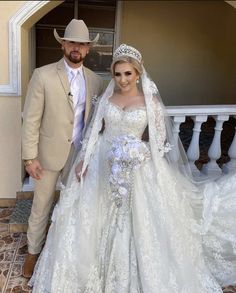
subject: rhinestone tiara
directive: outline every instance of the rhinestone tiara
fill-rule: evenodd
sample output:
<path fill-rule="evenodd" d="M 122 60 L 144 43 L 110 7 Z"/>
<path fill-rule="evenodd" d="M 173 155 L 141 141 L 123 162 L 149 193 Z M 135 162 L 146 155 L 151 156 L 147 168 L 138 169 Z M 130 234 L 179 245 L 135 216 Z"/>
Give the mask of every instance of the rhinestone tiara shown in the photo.
<path fill-rule="evenodd" d="M 142 59 L 142 55 L 141 54 L 138 50 L 131 46 L 125 44 L 121 44 L 115 51 L 113 55 L 113 60 L 114 60 L 122 56 L 126 56 L 131 57 L 135 59 L 139 62 L 141 63 Z"/>

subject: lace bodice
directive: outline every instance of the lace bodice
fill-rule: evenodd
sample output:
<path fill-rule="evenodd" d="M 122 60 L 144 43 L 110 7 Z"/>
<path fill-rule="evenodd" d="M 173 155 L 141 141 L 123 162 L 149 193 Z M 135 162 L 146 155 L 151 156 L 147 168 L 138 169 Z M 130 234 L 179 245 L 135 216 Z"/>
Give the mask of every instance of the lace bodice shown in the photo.
<path fill-rule="evenodd" d="M 133 135 L 138 138 L 141 139 L 143 133 L 147 125 L 147 116 L 145 107 L 141 106 L 124 110 L 120 107 L 111 102 L 108 102 L 106 111 L 104 119 L 105 121 L 105 128 L 104 135 L 109 139 L 119 136 L 128 134 L 129 135 Z"/>

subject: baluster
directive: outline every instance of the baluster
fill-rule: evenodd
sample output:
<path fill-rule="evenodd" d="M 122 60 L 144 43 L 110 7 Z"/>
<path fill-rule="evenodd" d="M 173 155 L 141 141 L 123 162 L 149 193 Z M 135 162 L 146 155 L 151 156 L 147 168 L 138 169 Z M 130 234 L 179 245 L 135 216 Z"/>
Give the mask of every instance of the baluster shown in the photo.
<path fill-rule="evenodd" d="M 174 116 L 173 119 L 174 125 L 173 129 L 174 141 L 174 146 L 178 146 L 178 141 L 179 137 L 180 127 L 181 123 L 185 122 L 186 118 L 186 116 Z M 178 161 L 179 157 L 179 153 L 176 153 L 177 157 L 172 159 L 174 159 L 174 161 Z"/>
<path fill-rule="evenodd" d="M 220 158 L 221 154 L 221 135 L 223 123 L 229 119 L 229 115 L 219 115 L 217 116 L 213 116 L 216 122 L 214 137 L 211 145 L 208 151 L 208 155 L 210 159 L 208 163 L 203 166 L 202 171 L 203 173 L 207 175 L 218 176 L 222 174 L 222 170 L 221 169 L 216 162 L 216 160 Z"/>
<path fill-rule="evenodd" d="M 223 165 L 222 169 L 224 174 L 225 172 L 226 174 L 232 171 L 236 170 L 236 126 L 235 128 L 235 132 L 233 140 L 230 147 L 228 151 L 228 154 L 230 158 L 230 161 Z M 236 118 L 236 116 L 233 117 Z"/>
<path fill-rule="evenodd" d="M 200 172 L 198 168 L 196 167 L 195 162 L 197 160 L 198 160 L 200 155 L 199 140 L 201 129 L 201 127 L 202 123 L 207 121 L 207 115 L 198 115 L 200 116 L 196 116 L 190 117 L 193 119 L 194 123 L 193 133 L 191 141 L 189 147 L 187 151 L 187 156 L 189 160 L 189 162 L 193 175 L 200 175 Z"/>

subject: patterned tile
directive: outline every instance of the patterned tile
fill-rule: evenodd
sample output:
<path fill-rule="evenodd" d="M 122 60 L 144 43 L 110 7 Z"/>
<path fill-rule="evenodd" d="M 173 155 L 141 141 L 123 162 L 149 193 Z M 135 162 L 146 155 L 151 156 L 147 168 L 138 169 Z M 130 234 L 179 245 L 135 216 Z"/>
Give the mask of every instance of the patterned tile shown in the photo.
<path fill-rule="evenodd" d="M 31 211 L 32 201 L 31 199 L 23 199 L 21 200 L 17 200 L 15 207 L 10 217 L 9 223 L 26 224 L 28 223 L 28 219 Z"/>
<path fill-rule="evenodd" d="M 13 210 L 13 208 L 0 208 L 0 223 L 8 223 Z"/>
<path fill-rule="evenodd" d="M 13 249 L 16 249 L 18 245 L 18 243 L 21 237 L 20 233 L 14 233 L 12 234 L 5 234 L 1 235 L 0 233 L 0 252 Z"/>
<path fill-rule="evenodd" d="M 31 290 L 32 288 L 27 285 L 28 281 L 28 279 L 24 278 L 22 275 L 22 270 L 23 262 L 18 262 L 20 263 L 15 262 L 12 267 L 11 272 L 8 283 L 7 282 L 6 292 L 25 292 L 29 292 L 33 291 Z"/>
<path fill-rule="evenodd" d="M 230 286 L 226 288 L 224 288 L 223 292 L 226 293 L 236 293 L 236 286 Z"/>

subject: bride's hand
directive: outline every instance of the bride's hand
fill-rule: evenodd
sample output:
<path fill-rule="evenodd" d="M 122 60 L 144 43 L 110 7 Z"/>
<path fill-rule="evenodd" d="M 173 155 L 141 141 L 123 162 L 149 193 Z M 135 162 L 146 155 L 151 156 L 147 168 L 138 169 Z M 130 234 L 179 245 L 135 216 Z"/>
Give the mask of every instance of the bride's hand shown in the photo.
<path fill-rule="evenodd" d="M 83 160 L 81 160 L 78 164 L 75 169 L 76 177 L 79 183 L 81 180 L 81 175 L 83 164 Z M 84 172 L 83 176 L 84 178 L 87 172 L 87 167 L 86 170 Z"/>

